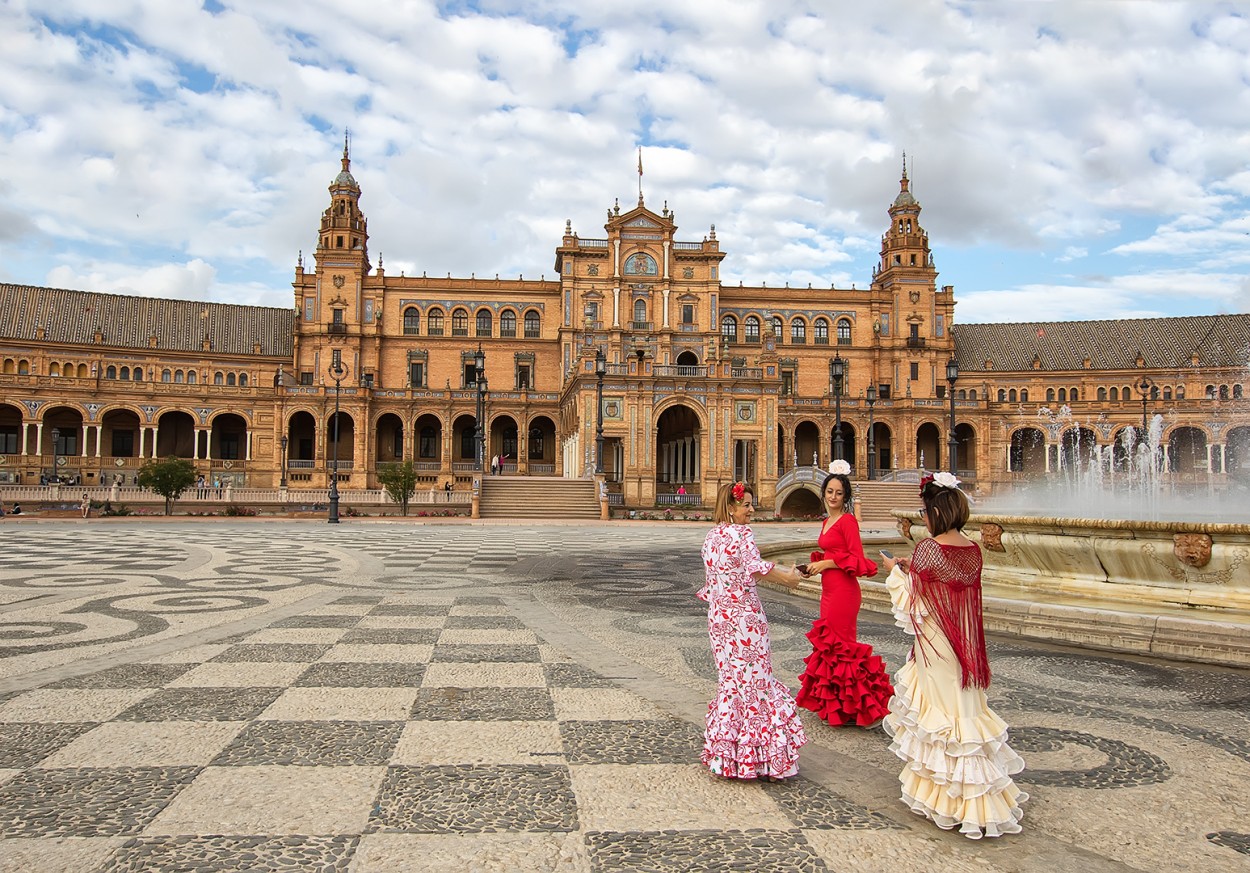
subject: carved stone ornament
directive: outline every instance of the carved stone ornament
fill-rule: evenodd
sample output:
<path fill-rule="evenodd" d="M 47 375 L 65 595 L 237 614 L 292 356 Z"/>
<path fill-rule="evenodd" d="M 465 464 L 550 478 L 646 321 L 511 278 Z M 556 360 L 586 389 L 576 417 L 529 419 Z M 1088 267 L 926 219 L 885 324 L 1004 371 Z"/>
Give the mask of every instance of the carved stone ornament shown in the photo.
<path fill-rule="evenodd" d="M 345 277 L 342 275 L 334 275 L 332 279 L 333 285 L 337 288 L 342 288 L 345 283 Z"/>
<path fill-rule="evenodd" d="M 897 527 L 901 536 L 910 541 L 912 538 L 910 533 L 911 525 L 911 520 L 907 518 L 899 518 L 897 521 Z"/>
<path fill-rule="evenodd" d="M 981 525 L 981 542 L 983 547 L 987 550 L 997 552 L 1006 552 L 1005 548 L 1002 544 L 1001 540 L 1003 529 L 1000 525 L 993 523 L 986 522 Z"/>
<path fill-rule="evenodd" d="M 1177 560 L 1183 564 L 1196 568 L 1201 568 L 1207 565 L 1210 561 L 1212 549 L 1212 538 L 1206 534 L 1176 534 L 1173 538 L 1173 553 Z"/>
<path fill-rule="evenodd" d="M 913 288 L 909 292 L 909 297 L 910 301 L 914 304 L 918 302 L 920 297 L 920 293 L 918 289 Z"/>

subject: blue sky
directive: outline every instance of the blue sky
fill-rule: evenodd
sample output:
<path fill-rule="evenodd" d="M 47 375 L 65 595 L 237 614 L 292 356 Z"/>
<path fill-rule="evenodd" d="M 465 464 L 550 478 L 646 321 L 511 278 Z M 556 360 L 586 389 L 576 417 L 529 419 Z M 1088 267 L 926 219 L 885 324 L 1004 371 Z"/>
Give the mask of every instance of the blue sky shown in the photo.
<path fill-rule="evenodd" d="M 380 253 L 390 274 L 549 276 L 566 218 L 583 237 L 600 236 L 607 207 L 637 201 L 636 147 L 643 146 L 647 205 L 674 209 L 683 239 L 700 240 L 714 224 L 724 251 L 723 282 L 867 286 L 905 153 L 943 283 L 956 286 L 959 322 L 1250 312 L 1250 20 L 1240 4 L 1087 0 L 1049 3 L 903 2 L 836 4 L 782 0 L 638 0 L 623 17 L 617 7 L 560 0 L 452 2 L 377 0 L 369 4 L 147 0 L 15 0 L 0 6 L 7 47 L 0 61 L 0 282 L 286 306 L 297 252 L 310 253 L 347 127 L 375 262 Z"/>

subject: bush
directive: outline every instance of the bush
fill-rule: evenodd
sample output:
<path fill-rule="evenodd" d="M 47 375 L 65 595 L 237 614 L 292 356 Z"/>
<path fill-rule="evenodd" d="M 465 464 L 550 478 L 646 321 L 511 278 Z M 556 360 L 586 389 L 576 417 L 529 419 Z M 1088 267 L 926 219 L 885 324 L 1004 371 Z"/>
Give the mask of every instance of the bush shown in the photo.
<path fill-rule="evenodd" d="M 120 504 L 113 506 L 110 501 L 106 500 L 101 507 L 100 514 L 102 517 L 115 516 L 129 516 L 133 514 L 132 510 L 124 504 Z"/>
<path fill-rule="evenodd" d="M 236 517 L 250 517 L 258 515 L 258 511 L 254 508 L 233 503 L 230 503 L 222 510 L 221 514 L 225 516 Z"/>

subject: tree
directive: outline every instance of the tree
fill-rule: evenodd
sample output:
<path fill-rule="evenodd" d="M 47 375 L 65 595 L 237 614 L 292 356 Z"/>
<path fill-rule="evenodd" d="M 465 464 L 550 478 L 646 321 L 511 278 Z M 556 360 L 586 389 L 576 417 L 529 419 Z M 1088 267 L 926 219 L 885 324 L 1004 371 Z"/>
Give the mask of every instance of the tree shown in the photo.
<path fill-rule="evenodd" d="M 189 460 L 175 457 L 168 457 L 161 460 L 153 460 L 143 465 L 138 472 L 137 484 L 163 496 L 165 500 L 165 515 L 172 515 L 172 504 L 181 494 L 195 483 L 197 476 L 196 468 Z"/>
<path fill-rule="evenodd" d="M 417 477 L 417 472 L 412 460 L 406 460 L 402 464 L 398 463 L 387 464 L 379 467 L 377 473 L 379 481 L 393 501 L 401 505 L 403 516 L 407 515 L 409 503 L 416 491 Z"/>

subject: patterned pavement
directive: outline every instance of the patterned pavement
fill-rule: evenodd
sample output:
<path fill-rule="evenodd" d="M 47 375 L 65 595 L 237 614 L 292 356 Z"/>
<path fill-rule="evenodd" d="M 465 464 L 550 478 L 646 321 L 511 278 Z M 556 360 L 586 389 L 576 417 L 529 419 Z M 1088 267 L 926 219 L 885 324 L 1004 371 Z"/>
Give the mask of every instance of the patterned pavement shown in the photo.
<path fill-rule="evenodd" d="M 810 716 L 800 778 L 784 783 L 734 784 L 716 780 L 698 765 L 702 715 L 715 685 L 702 604 L 695 600 L 703 526 L 672 523 L 534 525 L 272 522 L 90 522 L 0 524 L 0 871 L 261 870 L 776 870 L 813 871 L 1250 870 L 1250 677 L 1246 672 L 1091 653 L 1008 639 L 994 641 L 992 702 L 1012 727 L 1012 742 L 1027 760 L 1024 835 L 975 844 L 912 816 L 897 799 L 897 763 L 882 732 L 824 726 Z M 768 592 L 776 672 L 794 688 L 815 603 Z M 860 634 L 898 668 L 908 643 L 883 617 L 864 614 Z M 800 540 L 815 530 L 760 524 L 760 542 Z"/>

